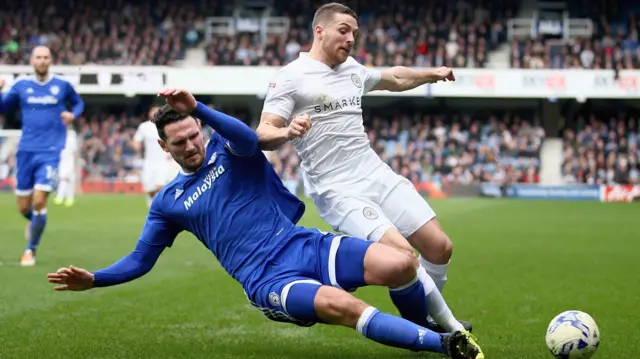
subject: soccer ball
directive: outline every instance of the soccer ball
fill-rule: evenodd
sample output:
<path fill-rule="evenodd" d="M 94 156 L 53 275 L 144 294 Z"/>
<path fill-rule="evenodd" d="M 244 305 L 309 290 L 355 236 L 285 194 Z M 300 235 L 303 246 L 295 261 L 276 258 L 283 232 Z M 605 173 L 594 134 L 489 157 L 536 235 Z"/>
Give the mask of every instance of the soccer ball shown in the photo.
<path fill-rule="evenodd" d="M 546 334 L 546 344 L 552 355 L 559 359 L 589 359 L 595 354 L 600 342 L 600 333 L 597 325 L 594 320 L 589 314 L 579 311 L 572 310 L 561 313 L 554 318 L 549 325 Z"/>

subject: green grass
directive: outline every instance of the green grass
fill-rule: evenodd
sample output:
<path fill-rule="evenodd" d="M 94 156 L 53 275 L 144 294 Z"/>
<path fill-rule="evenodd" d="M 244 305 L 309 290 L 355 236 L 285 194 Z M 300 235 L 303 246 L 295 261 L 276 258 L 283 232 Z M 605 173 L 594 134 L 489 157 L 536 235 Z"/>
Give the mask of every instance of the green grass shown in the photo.
<path fill-rule="evenodd" d="M 269 321 L 245 300 L 241 287 L 224 272 L 211 254 L 189 235 L 182 235 L 147 276 L 125 285 L 79 293 L 54 292 L 46 280 L 46 273 L 71 264 L 93 270 L 110 264 L 133 249 L 146 213 L 144 198 L 133 196 L 82 196 L 71 209 L 49 206 L 49 222 L 35 268 L 20 268 L 17 263 L 25 245 L 23 234 L 25 222 L 16 212 L 12 195 L 2 194 L 0 201 L 0 358 L 358 358 L 441 358 L 437 355 L 425 355 L 387 348 L 369 341 L 350 329 L 318 325 L 312 328 L 301 328 Z M 640 207 L 635 204 L 617 204 L 491 200 L 432 200 L 442 224 L 456 245 L 445 296 L 458 318 L 472 321 L 487 358 L 552 358 L 544 344 L 545 329 L 552 317 L 566 309 L 584 310 L 594 316 L 601 329 L 602 344 L 595 358 L 621 359 L 634 357 L 639 344 L 633 338 L 639 325 L 640 285 L 639 237 Z M 382 310 L 397 313 L 383 288 L 363 288 L 356 295 Z M 329 229 L 311 205 L 301 224 Z"/>

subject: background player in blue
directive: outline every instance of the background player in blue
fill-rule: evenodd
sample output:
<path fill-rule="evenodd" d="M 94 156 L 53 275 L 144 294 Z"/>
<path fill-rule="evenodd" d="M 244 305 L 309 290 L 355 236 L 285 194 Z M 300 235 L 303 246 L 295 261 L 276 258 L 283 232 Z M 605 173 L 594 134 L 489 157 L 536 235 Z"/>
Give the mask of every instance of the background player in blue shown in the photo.
<path fill-rule="evenodd" d="M 304 212 L 304 203 L 287 191 L 258 146 L 258 136 L 241 121 L 206 107 L 185 90 L 166 90 L 160 93 L 169 102 L 155 114 L 154 119 L 160 138 L 160 144 L 181 167 L 181 173 L 157 194 L 153 201 L 145 224 L 134 251 L 109 267 L 92 273 L 76 267 L 62 268 L 48 275 L 49 282 L 60 285 L 54 289 L 78 291 L 121 284 L 135 279 L 149 272 L 165 248 L 170 247 L 180 232 L 189 231 L 211 251 L 228 273 L 241 284 L 248 299 L 272 320 L 308 326 L 318 323 L 341 325 L 354 328 L 368 338 L 383 344 L 412 350 L 443 353 L 455 358 L 485 358 L 471 334 L 463 330 L 445 334 L 436 333 L 409 321 L 424 322 L 427 315 L 427 304 L 421 282 L 417 278 L 417 259 L 392 247 L 360 239 L 329 234 L 295 225 Z M 392 298 L 406 319 L 385 314 L 351 295 L 348 291 L 366 285 L 380 285 L 396 289 Z M 211 126 L 215 131 L 208 144 L 204 144 L 202 128 L 196 118 Z"/>
<path fill-rule="evenodd" d="M 50 192 L 55 189 L 60 154 L 65 145 L 68 124 L 80 115 L 84 109 L 84 103 L 70 83 L 49 73 L 51 62 L 51 52 L 47 47 L 37 46 L 32 52 L 30 61 L 35 71 L 34 76 L 18 80 L 0 100 L 0 113 L 5 113 L 19 106 L 22 124 L 22 133 L 16 155 L 17 164 L 16 183 L 17 206 L 20 212 L 30 223 L 27 248 L 22 256 L 21 265 L 30 266 L 35 265 L 35 255 L 47 222 L 46 204 Z M 4 85 L 4 80 L 0 80 L 0 90 Z M 67 110 L 70 104 L 71 111 Z"/>

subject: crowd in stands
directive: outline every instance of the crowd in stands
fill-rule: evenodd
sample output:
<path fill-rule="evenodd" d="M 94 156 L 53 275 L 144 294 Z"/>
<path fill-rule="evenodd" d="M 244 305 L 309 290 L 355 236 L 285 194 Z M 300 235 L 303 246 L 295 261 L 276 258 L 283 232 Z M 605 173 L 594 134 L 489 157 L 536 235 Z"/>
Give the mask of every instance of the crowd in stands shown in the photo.
<path fill-rule="evenodd" d="M 477 183 L 481 181 L 491 181 L 500 183 L 507 180 L 536 184 L 540 165 L 539 152 L 545 133 L 536 120 L 514 113 L 489 113 L 451 114 L 416 112 L 384 113 L 379 110 L 365 110 L 365 126 L 372 146 L 382 159 L 396 171 L 417 184 L 426 181 L 439 185 L 445 183 Z M 81 178 L 85 181 L 110 181 L 139 182 L 143 160 L 132 143 L 136 128 L 144 117 L 126 112 L 93 112 L 89 110 L 74 123 L 80 141 L 80 154 Z M 291 143 L 287 143 L 280 150 L 266 154 L 287 187 L 296 192 L 302 182 L 303 173 L 300 168 L 300 159 Z M 220 109 L 239 118 L 249 119 L 248 113 L 238 110 Z"/>
<path fill-rule="evenodd" d="M 504 0 L 480 1 L 471 0 L 451 1 L 446 0 L 387 2 L 375 2 L 358 0 L 343 2 L 356 11 L 359 17 L 358 37 L 352 54 L 360 62 L 368 66 L 393 66 L 398 65 L 435 67 L 439 66 L 460 67 L 485 67 L 489 52 L 506 40 L 506 21 L 515 15 L 517 2 Z M 308 51 L 313 38 L 311 26 L 315 9 L 325 2 L 319 1 L 292 1 L 276 0 L 274 16 L 285 16 L 292 19 L 290 29 L 284 36 L 272 35 L 264 44 L 258 34 L 247 33 L 232 37 L 215 37 L 207 48 L 208 61 L 210 65 L 283 65 L 295 59 L 300 51 Z"/>
<path fill-rule="evenodd" d="M 283 65 L 296 58 L 299 52 L 307 50 L 312 40 L 311 24 L 315 9 L 324 2 L 320 1 L 274 1 L 272 16 L 287 16 L 292 20 L 289 32 L 269 36 L 264 42 L 259 33 L 238 33 L 231 36 L 216 34 L 208 39 L 206 18 L 213 16 L 229 16 L 233 14 L 233 4 L 219 1 L 191 0 L 124 0 L 87 2 L 79 0 L 62 0 L 38 6 L 20 0 L 5 0 L 0 13 L 0 64 L 28 64 L 30 50 L 37 45 L 51 46 L 56 64 L 161 65 L 175 65 L 177 61 L 183 59 L 188 48 L 201 44 L 205 45 L 209 65 Z M 403 65 L 416 66 L 484 67 L 490 51 L 506 40 L 506 21 L 515 15 L 517 1 L 501 0 L 482 1 L 476 0 L 433 0 L 426 3 L 414 0 L 410 1 L 377 3 L 361 0 L 345 1 L 359 14 L 359 35 L 352 54 L 361 62 L 369 66 Z"/>
<path fill-rule="evenodd" d="M 412 113 L 381 114 L 377 109 L 374 116 L 371 111 L 365 111 L 365 124 L 371 145 L 385 162 L 395 171 L 406 177 L 416 184 L 427 181 L 437 185 L 448 183 L 468 184 L 486 181 L 500 183 L 507 182 L 538 183 L 540 164 L 539 153 L 545 134 L 538 121 L 515 113 L 435 114 L 418 112 Z M 298 170 L 300 161 L 292 144 L 288 144 L 281 149 L 271 154 L 270 158 L 276 170 L 285 180 L 299 183 L 303 174 Z"/>
<path fill-rule="evenodd" d="M 27 64 L 32 48 L 38 45 L 47 45 L 52 49 L 54 63 L 64 65 L 85 65 L 90 64 L 113 65 L 171 65 L 184 57 L 185 50 L 202 39 L 204 35 L 204 15 L 199 11 L 204 8 L 220 12 L 225 11 L 220 3 L 191 0 L 180 1 L 164 0 L 153 1 L 147 0 L 99 0 L 90 2 L 79 0 L 62 0 L 37 4 L 20 0 L 3 0 L 0 15 L 0 64 Z"/>
<path fill-rule="evenodd" d="M 581 19 L 590 19 L 594 26 L 593 36 L 587 38 L 581 37 L 572 37 L 568 40 L 559 41 L 553 38 L 545 38 L 542 34 L 536 38 L 517 38 L 512 41 L 511 56 L 511 65 L 515 68 L 558 68 L 614 69 L 619 70 L 640 68 L 640 49 L 639 45 L 640 15 L 640 3 L 633 0 L 609 1 L 568 1 L 570 17 Z"/>
<path fill-rule="evenodd" d="M 640 184 L 640 135 L 638 128 L 640 117 L 637 113 L 632 116 L 625 114 L 600 113 L 595 112 L 587 115 L 580 115 L 568 123 L 563 133 L 564 145 L 564 153 L 562 173 L 566 183 L 604 184 Z"/>

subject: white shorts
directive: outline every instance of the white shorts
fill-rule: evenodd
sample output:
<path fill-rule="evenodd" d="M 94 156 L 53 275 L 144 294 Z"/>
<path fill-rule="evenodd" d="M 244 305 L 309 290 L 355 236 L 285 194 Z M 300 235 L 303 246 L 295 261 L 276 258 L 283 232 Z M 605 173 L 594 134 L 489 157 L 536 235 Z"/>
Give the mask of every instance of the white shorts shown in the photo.
<path fill-rule="evenodd" d="M 62 180 L 63 179 L 72 179 L 75 175 L 75 159 L 73 155 L 65 155 L 63 154 L 60 159 L 58 170 L 58 178 Z"/>
<path fill-rule="evenodd" d="M 142 175 L 142 179 L 143 191 L 147 193 L 150 192 L 156 192 L 161 188 L 168 182 L 166 179 L 167 166 L 163 165 L 156 165 L 143 168 Z"/>
<path fill-rule="evenodd" d="M 312 194 L 313 200 L 322 218 L 336 230 L 358 238 L 376 241 L 380 239 L 389 228 L 395 227 L 406 238 L 414 234 L 417 230 L 437 215 L 408 179 L 395 173 L 387 165 L 381 167 L 373 173 L 365 178 L 352 184 L 337 184 L 335 189 L 319 194 Z"/>

